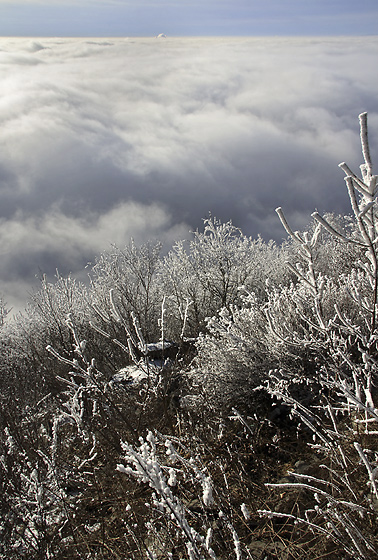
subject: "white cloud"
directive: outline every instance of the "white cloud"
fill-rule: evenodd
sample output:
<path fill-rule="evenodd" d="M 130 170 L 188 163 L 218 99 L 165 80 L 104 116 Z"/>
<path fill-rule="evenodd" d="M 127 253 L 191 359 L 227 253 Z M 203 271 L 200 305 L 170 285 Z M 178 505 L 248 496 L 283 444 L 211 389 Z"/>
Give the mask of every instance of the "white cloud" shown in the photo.
<path fill-rule="evenodd" d="M 31 278 L 34 271 L 64 267 L 74 271 L 110 242 L 127 242 L 127 237 L 184 235 L 184 229 L 200 227 L 208 211 L 225 220 L 231 219 L 248 234 L 279 238 L 284 235 L 273 209 L 282 204 L 296 229 L 303 226 L 313 209 L 348 211 L 339 162 L 345 160 L 355 168 L 361 163 L 357 115 L 368 110 L 372 148 L 377 147 L 378 129 L 377 72 L 378 38 L 311 39 L 149 39 L 0 39 L 0 144 L 0 235 L 4 267 L 0 265 L 0 292 L 8 290 L 7 282 Z"/>

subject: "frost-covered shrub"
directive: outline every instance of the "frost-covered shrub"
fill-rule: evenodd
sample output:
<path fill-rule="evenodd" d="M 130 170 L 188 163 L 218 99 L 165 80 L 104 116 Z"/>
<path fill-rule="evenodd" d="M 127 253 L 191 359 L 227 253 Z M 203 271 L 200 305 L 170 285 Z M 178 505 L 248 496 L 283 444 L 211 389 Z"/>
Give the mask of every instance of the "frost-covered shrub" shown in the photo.
<path fill-rule="evenodd" d="M 72 349 L 72 336 L 66 324 L 67 316 L 72 316 L 80 329 L 85 329 L 91 315 L 91 310 L 89 304 L 88 291 L 85 285 L 70 276 L 64 277 L 57 272 L 55 282 L 49 282 L 46 276 L 41 277 L 40 289 L 35 291 L 30 295 L 29 302 L 24 312 L 20 313 L 7 326 L 7 332 L 14 342 L 19 342 L 21 352 L 27 352 L 29 358 L 34 357 L 40 364 L 44 362 L 46 344 L 51 344 L 58 350 L 70 353 Z"/>
<path fill-rule="evenodd" d="M 25 311 L 6 321 L 0 332 L 0 346 L 2 350 L 2 361 L 0 365 L 0 383 L 2 396 L 12 396 L 13 406 L 21 408 L 37 402 L 51 391 L 54 395 L 63 388 L 57 381 L 57 375 L 64 373 L 64 369 L 46 350 L 46 346 L 50 345 L 67 358 L 72 355 L 75 343 L 72 332 L 66 323 L 68 318 L 73 321 L 81 339 L 85 341 L 92 355 L 108 373 L 120 365 L 116 363 L 117 349 L 110 348 L 108 343 L 104 344 L 104 338 L 91 328 L 90 323 L 95 314 L 90 305 L 89 289 L 85 285 L 71 277 L 63 277 L 57 274 L 55 282 L 49 282 L 46 277 L 42 277 L 40 289 L 31 294 L 29 303 Z"/>
<path fill-rule="evenodd" d="M 323 217 L 340 236 L 332 234 L 330 230 L 327 230 L 323 227 L 319 229 L 319 222 L 313 220 L 308 226 L 308 234 L 311 238 L 315 232 L 317 237 L 316 242 L 313 247 L 313 256 L 314 264 L 317 270 L 321 271 L 323 275 L 336 281 L 344 274 L 348 274 L 355 265 L 356 261 L 360 260 L 363 255 L 363 249 L 358 243 L 346 243 L 344 238 L 356 239 L 358 236 L 358 229 L 352 215 L 335 215 L 331 213 L 325 213 Z M 293 255 L 290 256 L 290 261 L 293 262 L 298 259 L 305 265 L 306 260 L 301 259 L 301 244 L 289 237 L 291 244 Z"/>
<path fill-rule="evenodd" d="M 161 270 L 160 277 L 164 292 L 168 296 L 167 303 L 169 307 L 168 321 L 173 324 L 172 328 L 179 332 L 183 317 L 186 311 L 186 336 L 195 336 L 205 328 L 207 318 L 212 316 L 224 307 L 241 304 L 240 287 L 244 286 L 255 293 L 261 301 L 265 298 L 267 277 L 272 285 L 287 282 L 290 274 L 285 264 L 287 249 L 277 246 L 272 241 L 265 243 L 261 238 L 255 239 L 246 236 L 230 222 L 224 223 L 211 217 L 204 220 L 204 232 L 196 231 L 191 242 L 179 241 L 164 259 Z M 174 327 L 175 321 L 178 326 Z"/>
<path fill-rule="evenodd" d="M 119 327 L 112 311 L 112 304 L 109 297 L 111 291 L 119 314 L 124 322 L 131 328 L 133 324 L 133 314 L 136 318 L 146 341 L 151 342 L 158 340 L 160 335 L 158 322 L 161 314 L 162 293 L 156 279 L 157 272 L 160 266 L 161 243 L 150 241 L 137 247 L 132 239 L 129 244 L 122 249 L 115 247 L 103 253 L 97 260 L 91 271 L 91 287 L 92 307 L 97 313 L 99 319 L 104 318 L 107 324 L 111 323 L 115 329 L 115 333 L 119 332 Z"/>
<path fill-rule="evenodd" d="M 204 507 L 210 508 L 213 504 L 211 479 L 206 473 L 206 469 L 198 467 L 193 459 L 185 459 L 178 453 L 170 440 L 165 439 L 166 454 L 169 458 L 166 464 L 162 464 L 157 452 L 157 441 L 151 432 L 148 432 L 145 442 L 142 438 L 140 448 L 136 450 L 128 444 L 123 443 L 124 459 L 127 465 L 119 464 L 117 470 L 135 478 L 141 482 L 149 485 L 152 491 L 152 498 L 150 507 L 158 513 L 154 522 L 150 519 L 148 528 L 152 529 L 155 534 L 156 543 L 149 553 L 156 554 L 156 548 L 164 544 L 165 554 L 167 547 L 166 542 L 162 543 L 162 534 L 159 539 L 159 533 L 168 532 L 164 537 L 165 541 L 171 541 L 171 547 L 176 548 L 182 538 L 190 559 L 202 559 L 205 553 L 208 558 L 216 558 L 215 554 L 206 538 L 208 531 L 205 526 L 202 534 L 189 524 L 184 503 L 174 492 L 174 487 L 178 485 L 178 477 L 182 477 L 184 470 L 186 479 L 190 478 L 191 483 L 197 486 L 197 479 L 202 488 L 202 500 Z M 163 524 L 159 531 L 159 516 L 162 521 L 166 519 L 168 524 Z M 173 537 L 171 536 L 169 528 L 173 529 Z"/>
<path fill-rule="evenodd" d="M 266 343 L 266 321 L 262 308 L 262 302 L 252 293 L 247 293 L 244 287 L 240 296 L 241 306 L 231 305 L 228 309 L 224 308 L 216 315 L 208 319 L 206 333 L 200 335 L 196 341 L 197 355 L 193 368 L 188 372 L 187 377 L 193 394 L 197 395 L 196 401 L 206 405 L 207 409 L 222 409 L 229 410 L 231 406 L 246 404 L 252 397 L 254 388 L 258 386 L 272 365 L 271 359 Z"/>
<path fill-rule="evenodd" d="M 67 536 L 72 539 L 77 522 L 75 518 L 79 508 L 69 495 L 69 487 L 81 488 L 85 478 L 80 471 L 81 459 L 73 452 L 69 457 L 57 452 L 57 422 L 51 425 L 51 400 L 48 396 L 37 406 L 26 407 L 22 418 L 15 418 L 10 407 L 0 409 L 0 484 L 1 488 L 0 499 L 1 518 L 0 531 L 0 557 L 12 559 L 51 558 L 64 551 L 64 541 Z M 71 443 L 71 451 L 75 449 L 73 443 L 75 436 L 66 429 L 64 445 L 66 449 Z M 82 450 L 87 454 L 89 449 L 81 440 Z"/>
<path fill-rule="evenodd" d="M 40 289 L 31 294 L 29 303 L 24 313 L 17 320 L 24 332 L 28 331 L 35 340 L 43 341 L 43 348 L 48 343 L 53 345 L 59 349 L 64 349 L 69 352 L 72 346 L 72 342 L 69 331 L 66 326 L 66 319 L 68 315 L 74 318 L 76 325 L 86 325 L 91 313 L 89 305 L 88 291 L 85 285 L 70 276 L 64 277 L 57 273 L 55 282 L 49 282 L 46 277 L 42 276 Z"/>
<path fill-rule="evenodd" d="M 306 266 L 291 267 L 298 277 L 298 285 L 282 298 L 280 293 L 266 311 L 271 332 L 281 346 L 281 357 L 288 353 L 299 357 L 301 349 L 306 348 L 313 358 L 313 368 L 298 373 L 294 361 L 291 365 L 287 363 L 270 375 L 267 385 L 269 393 L 292 407 L 292 412 L 313 435 L 314 441 L 313 448 L 323 459 L 323 474 L 313 477 L 293 472 L 293 482 L 277 485 L 279 489 L 306 490 L 313 496 L 313 505 L 305 507 L 300 515 L 265 511 L 264 514 L 293 521 L 309 527 L 311 531 L 333 540 L 349 558 L 367 559 L 376 557 L 376 506 L 378 494 L 375 479 L 377 456 L 377 425 L 378 417 L 376 385 L 378 381 L 377 346 L 377 297 L 378 281 L 377 252 L 377 195 L 378 177 L 373 175 L 368 143 L 366 114 L 360 114 L 361 140 L 364 162 L 361 168 L 362 178 L 357 177 L 345 163 L 339 164 L 346 174 L 346 183 L 354 217 L 353 228 L 346 234 L 338 229 L 326 218 L 316 212 L 312 215 L 318 224 L 312 236 L 292 231 L 281 209 L 277 210 L 285 229 L 300 246 Z M 314 254 L 317 241 L 317 231 L 321 226 L 341 243 L 352 245 L 356 260 L 342 273 L 338 282 L 327 277 L 316 265 Z M 279 302 L 287 299 L 293 310 L 288 321 L 285 312 L 279 313 Z M 314 398 L 305 403 L 300 397 L 303 386 Z"/>
<path fill-rule="evenodd" d="M 244 558 L 254 558 L 248 550 L 252 534 L 247 524 L 250 514 L 247 504 L 242 499 L 242 485 L 251 484 L 248 475 L 241 474 L 231 462 L 235 457 L 234 450 L 227 445 L 222 456 L 213 456 L 210 451 L 209 444 L 213 443 L 212 434 L 204 441 L 194 436 L 170 437 L 148 431 L 146 438 L 141 438 L 138 447 L 123 442 L 122 462 L 118 464 L 117 469 L 121 475 L 133 478 L 150 490 L 145 496 L 144 510 L 136 504 L 127 506 L 128 516 L 134 521 L 135 533 L 143 543 L 145 550 L 142 557 L 160 559 L 180 557 L 190 560 L 220 559 L 225 558 L 236 560 Z M 216 441 L 220 449 L 222 435 L 218 430 Z M 239 483 L 229 484 L 232 478 L 236 478 Z"/>
<path fill-rule="evenodd" d="M 206 405 L 210 411 L 218 408 L 229 410 L 231 403 L 240 402 L 254 411 L 252 391 L 259 382 L 276 401 L 281 400 L 291 411 L 293 426 L 304 440 L 313 435 L 313 441 L 309 448 L 311 466 L 306 473 L 291 471 L 287 481 L 270 483 L 269 487 L 288 494 L 288 500 L 296 510 L 262 510 L 261 514 L 292 527 L 293 535 L 297 525 L 331 543 L 348 558 L 371 559 L 376 555 L 376 521 L 377 487 L 376 483 L 378 399 L 377 332 L 378 279 L 377 250 L 378 228 L 376 204 L 377 177 L 373 175 L 367 139 L 366 114 L 360 116 L 364 163 L 361 167 L 362 178 L 358 178 L 344 163 L 339 166 L 347 173 L 346 182 L 353 213 L 353 220 L 314 213 L 314 225 L 306 232 L 293 232 L 281 209 L 276 209 L 288 234 L 292 239 L 293 254 L 289 268 L 294 278 L 290 284 L 269 286 L 264 302 L 255 294 L 245 292 L 238 304 L 225 307 L 208 322 L 208 332 L 199 338 L 196 365 L 187 375 L 191 382 L 192 398 L 185 398 L 193 407 Z"/>
<path fill-rule="evenodd" d="M 28 306 L 24 312 L 6 320 L 0 331 L 0 348 L 2 359 L 0 365 L 0 399 L 9 402 L 14 414 L 19 413 L 22 417 L 22 411 L 25 406 L 34 404 L 50 392 L 56 392 L 60 390 L 59 385 L 56 381 L 54 373 L 51 369 L 51 361 L 46 349 L 46 344 L 53 344 L 59 351 L 72 352 L 72 338 L 65 322 L 68 312 L 74 316 L 83 331 L 90 315 L 86 289 L 81 283 L 69 277 L 64 278 L 57 274 L 56 283 L 51 283 L 44 277 L 41 282 L 41 289 L 33 293 Z"/>
<path fill-rule="evenodd" d="M 309 375 L 321 362 L 329 360 L 329 340 L 319 335 L 315 344 L 312 333 L 321 313 L 322 321 L 329 322 L 334 320 L 336 304 L 339 311 L 358 321 L 364 322 L 355 299 L 351 294 L 351 282 L 355 274 L 355 264 L 364 253 L 359 243 L 347 243 L 341 240 L 341 235 L 356 238 L 356 226 L 350 217 L 335 217 L 328 213 L 325 218 L 341 234 L 338 238 L 315 222 L 309 226 L 309 231 L 293 235 L 289 241 L 279 248 L 275 244 L 248 240 L 249 247 L 244 256 L 246 265 L 243 278 L 245 284 L 239 284 L 233 301 L 204 320 L 205 327 L 196 344 L 198 355 L 195 366 L 190 375 L 193 389 L 207 399 L 208 404 L 223 406 L 230 405 L 232 399 L 249 401 L 251 391 L 266 375 L 267 371 L 276 366 L 293 365 L 298 375 Z M 313 275 L 316 268 L 321 295 L 321 305 L 318 296 L 314 298 Z M 297 261 L 294 267 L 289 261 Z"/>

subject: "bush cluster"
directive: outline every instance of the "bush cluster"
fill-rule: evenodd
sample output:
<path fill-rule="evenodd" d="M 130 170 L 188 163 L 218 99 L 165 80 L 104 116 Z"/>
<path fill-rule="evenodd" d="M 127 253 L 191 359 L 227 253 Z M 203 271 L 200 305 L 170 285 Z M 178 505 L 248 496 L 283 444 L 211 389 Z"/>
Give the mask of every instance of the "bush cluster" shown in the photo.
<path fill-rule="evenodd" d="M 0 428 L 0 559 L 88 559 L 213 560 L 329 558 L 375 559 L 378 545 L 377 360 L 378 253 L 377 176 L 373 176 L 365 113 L 360 116 L 361 142 L 364 160 L 360 178 L 343 163 L 351 209 L 351 216 L 320 215 L 315 212 L 307 231 L 293 231 L 281 208 L 276 209 L 288 237 L 282 245 L 245 236 L 236 226 L 209 216 L 188 241 L 178 241 L 165 255 L 160 241 L 114 247 L 100 255 L 91 269 L 89 285 L 58 275 L 53 283 L 43 276 L 25 311 L 13 319 L 6 318 L 6 306 L 1 303 Z"/>

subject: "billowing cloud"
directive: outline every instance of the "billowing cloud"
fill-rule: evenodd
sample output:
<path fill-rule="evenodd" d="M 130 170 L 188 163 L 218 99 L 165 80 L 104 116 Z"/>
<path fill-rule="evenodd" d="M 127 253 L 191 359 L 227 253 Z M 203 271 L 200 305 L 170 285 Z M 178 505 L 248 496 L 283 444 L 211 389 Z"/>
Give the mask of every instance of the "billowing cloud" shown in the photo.
<path fill-rule="evenodd" d="M 224 220 L 230 219 L 247 234 L 279 239 L 284 235 L 273 208 L 281 204 L 296 228 L 306 227 L 311 210 L 349 212 L 339 162 L 344 160 L 356 168 L 361 163 L 357 115 L 368 110 L 372 153 L 376 150 L 378 134 L 377 65 L 378 38 L 328 39 L 42 39 L 0 39 L 0 240 L 0 289 L 13 304 L 21 297 L 11 287 L 31 283 L 38 270 L 52 274 L 57 267 L 63 273 L 80 271 L 88 260 L 112 243 L 125 244 L 131 235 L 139 241 L 161 236 L 169 242 L 202 224 L 209 211 Z"/>

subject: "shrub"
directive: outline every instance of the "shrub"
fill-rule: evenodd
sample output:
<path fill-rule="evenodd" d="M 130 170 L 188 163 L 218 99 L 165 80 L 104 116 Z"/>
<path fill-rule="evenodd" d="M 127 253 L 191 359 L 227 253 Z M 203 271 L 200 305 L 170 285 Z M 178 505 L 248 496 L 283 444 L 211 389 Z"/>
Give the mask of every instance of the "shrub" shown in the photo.
<path fill-rule="evenodd" d="M 281 489 L 304 490 L 313 496 L 313 505 L 303 505 L 300 515 L 269 511 L 264 514 L 301 523 L 320 535 L 333 540 L 349 557 L 363 559 L 376 557 L 376 512 L 377 488 L 375 483 L 377 416 L 375 385 L 377 381 L 377 224 L 376 195 L 378 183 L 377 176 L 373 176 L 368 143 L 366 114 L 360 114 L 361 139 L 364 163 L 361 167 L 362 179 L 358 178 L 345 163 L 339 164 L 346 174 L 346 183 L 354 217 L 354 226 L 349 234 L 336 229 L 330 221 L 316 212 L 312 215 L 318 224 L 312 237 L 291 230 L 281 209 L 277 211 L 286 230 L 300 245 L 303 258 L 308 262 L 306 267 L 291 267 L 298 275 L 298 284 L 286 297 L 292 307 L 289 321 L 285 320 L 286 312 L 277 314 L 281 293 L 267 309 L 270 330 L 280 343 L 282 355 L 286 352 L 298 354 L 297 349 L 307 348 L 313 357 L 313 369 L 299 373 L 294 367 L 283 367 L 272 373 L 267 383 L 269 393 L 290 406 L 305 428 L 313 433 L 314 441 L 313 448 L 323 459 L 323 469 L 316 477 L 293 472 L 293 482 L 275 485 Z M 323 228 L 342 243 L 356 248 L 358 257 L 342 275 L 338 283 L 324 275 L 323 271 L 316 267 L 314 256 L 319 226 Z M 305 386 L 314 399 L 304 404 L 299 388 Z"/>

